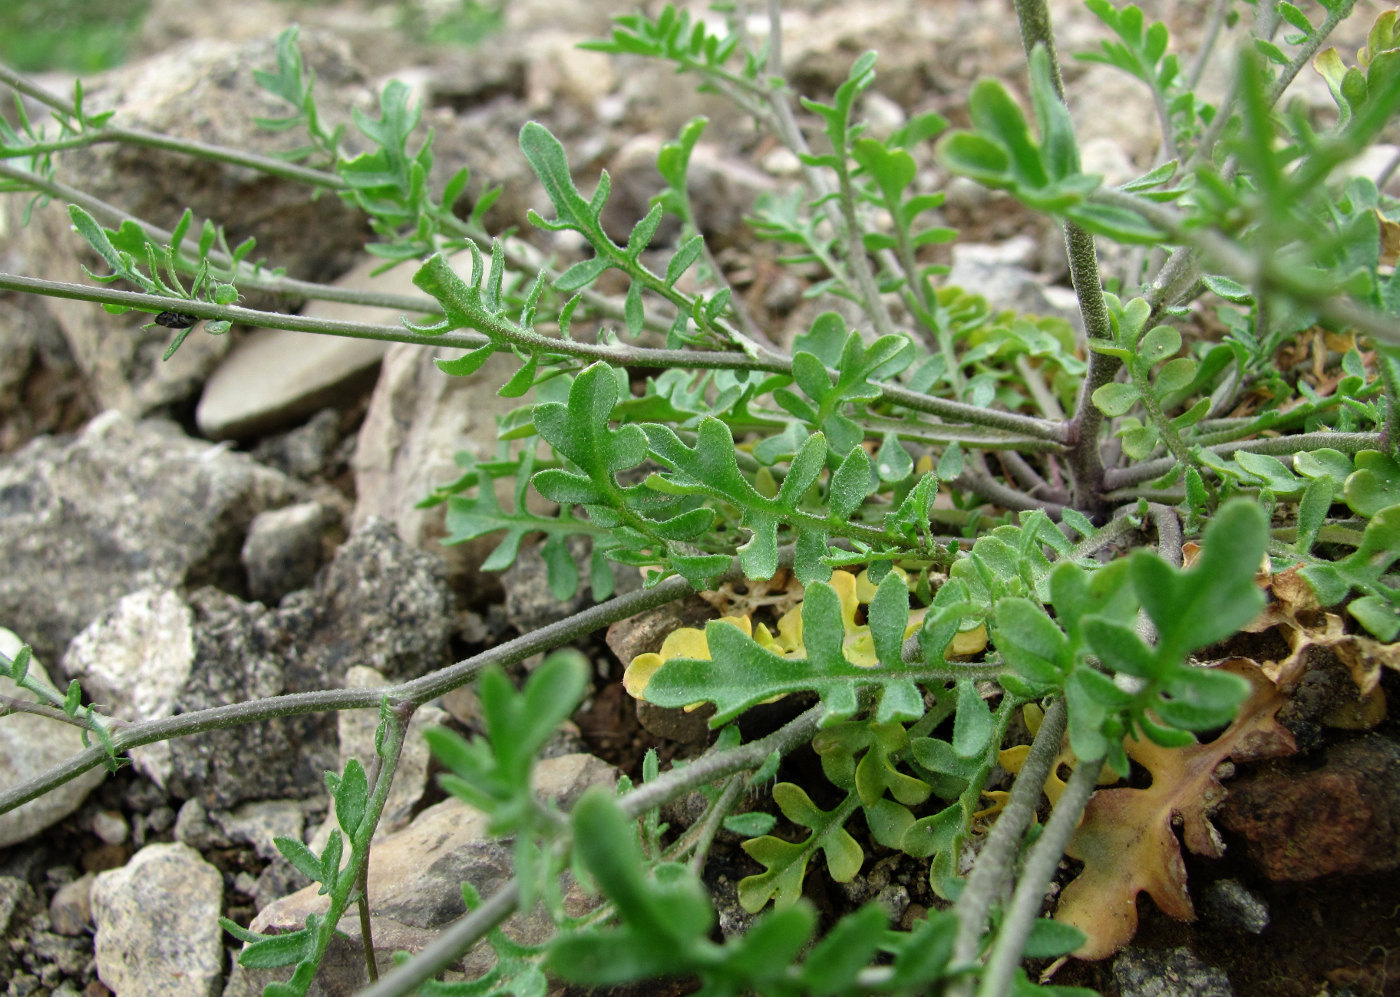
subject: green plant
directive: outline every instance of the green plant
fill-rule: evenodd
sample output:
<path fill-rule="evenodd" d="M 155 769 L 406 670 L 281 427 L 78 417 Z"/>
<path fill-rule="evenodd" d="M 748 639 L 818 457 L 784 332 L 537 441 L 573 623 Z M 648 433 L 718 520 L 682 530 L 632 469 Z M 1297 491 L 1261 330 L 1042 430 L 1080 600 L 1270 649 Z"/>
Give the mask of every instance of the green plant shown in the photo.
<path fill-rule="evenodd" d="M 709 254 L 687 191 L 688 163 L 706 122 L 694 120 L 657 157 L 663 188 L 621 245 L 602 226 L 610 179 L 580 191 L 565 148 L 540 122 L 525 125 L 519 142 L 554 211 L 535 228 L 578 233 L 593 253 L 558 269 L 519 238 L 491 238 L 480 222 L 490 194 L 463 220 L 451 211 L 467 172 L 430 191 L 431 149 L 399 84 L 385 88 L 379 119 L 355 116 L 370 151 L 351 157 L 316 115 L 314 89 L 288 32 L 261 83 L 293 108 L 271 126 L 307 130 L 302 166 L 229 151 L 222 158 L 335 192 L 369 214 L 382 259 L 425 258 L 403 310 L 432 318 L 402 327 L 323 323 L 236 306 L 240 288 L 315 297 L 326 292 L 255 264 L 209 220 L 196 247 L 143 221 L 72 206 L 75 228 L 135 293 L 0 274 L 0 286 L 209 322 L 209 333 L 238 322 L 461 349 L 438 363 L 447 376 L 472 376 L 493 353 L 517 362 L 500 395 L 532 399 L 501 422 L 498 458 L 472 462 L 425 501 L 445 504 L 450 543 L 500 534 L 487 568 L 509 566 L 526 535 L 540 534 L 554 594 L 570 598 L 585 572 L 598 599 L 612 594 L 611 562 L 642 569 L 647 587 L 429 676 L 373 692 L 330 690 L 125 726 L 64 706 L 103 741 L 60 769 L 0 795 L 5 810 L 130 747 L 223 724 L 315 709 L 382 709 L 375 779 L 353 764 L 330 785 L 357 871 L 411 710 L 493 665 L 514 663 L 693 590 L 790 571 L 804 589 L 800 607 L 779 620 L 723 619 L 629 663 L 628 689 L 660 708 L 713 703 L 714 747 L 615 796 L 595 790 L 566 817 L 541 804 L 527 788 L 533 754 L 584 693 L 582 669 L 561 651 L 517 693 L 498 671 L 481 677 L 488 734 L 471 744 L 439 731 L 432 746 L 452 774 L 445 784 L 515 838 L 516 878 L 367 993 L 543 993 L 545 972 L 599 985 L 675 973 L 697 977 L 707 994 L 1074 993 L 1029 982 L 1021 960 L 1090 950 L 1078 929 L 1039 917 L 1046 889 L 1105 766 L 1124 777 L 1133 751 L 1196 751 L 1222 762 L 1234 741 L 1197 745 L 1197 733 L 1231 727 L 1252 681 L 1194 657 L 1246 627 L 1264 605 L 1255 571 L 1299 563 L 1322 604 L 1340 604 L 1382 641 L 1400 632 L 1398 443 L 1400 278 L 1383 263 L 1382 234 L 1398 211 L 1371 179 L 1332 180 L 1336 168 L 1372 143 L 1400 104 L 1400 56 L 1393 12 L 1379 18 L 1356 65 L 1319 49 L 1352 4 L 1330 0 L 1318 22 L 1290 3 L 1261 4 L 1233 89 L 1213 105 L 1195 88 L 1210 42 L 1188 72 L 1137 7 L 1088 3 L 1113 37 L 1082 57 L 1120 68 L 1151 90 L 1162 133 L 1157 166 L 1117 189 L 1082 171 L 1045 5 L 1016 3 L 1028 56 L 1030 115 L 997 80 L 973 85 L 966 131 L 925 113 L 881 140 L 858 118 L 858 97 L 875 84 L 876 55 L 862 55 L 828 101 L 803 100 L 822 144 L 814 152 L 783 77 L 777 19 L 765 44 L 673 9 L 622 18 L 595 50 L 663 58 L 734 100 L 801 159 L 804 185 L 755 205 L 753 230 L 823 273 L 808 292 L 837 302 L 783 351 L 748 313 Z M 1080 343 L 1065 323 L 998 309 L 971 289 L 943 285 L 923 249 L 956 236 L 933 220 L 943 196 L 916 192 L 935 137 L 939 162 L 1062 222 L 1086 334 Z M 837 882 L 857 875 L 870 847 L 919 859 L 948 908 L 900 932 L 872 905 L 842 918 L 820 939 L 801 890 L 817 853 Z M 58 136 L 24 118 L 1 134 L 6 189 L 62 197 L 53 157 L 66 147 L 142 136 L 6 72 L 1 78 L 51 107 Z M 246 964 L 297 966 L 276 994 L 303 993 L 340 913 L 363 895 L 335 837 L 320 857 L 289 841 L 283 854 L 332 894 L 332 915 L 288 936 L 247 939 Z M 695 875 L 722 826 L 741 834 L 762 870 L 740 884 L 740 902 L 759 917 L 743 938 L 712 942 L 713 913 Z M 541 899 L 557 918 L 557 940 L 530 951 L 493 936 L 503 961 L 479 982 L 429 982 L 512 912 Z M 978 802 L 1019 706 L 1048 707 L 995 823 L 986 832 Z M 746 789 L 769 783 L 785 755 L 808 744 L 820 757 L 825 787 L 777 782 L 771 797 L 800 840 L 767 815 L 732 813 Z M 1338 336 L 1331 392 L 1276 367 L 1279 347 L 1316 328 Z M 1280 101 L 1290 82 L 1315 57 L 1341 112 L 1329 126 Z M 743 744 L 734 720 L 759 702 L 795 693 L 815 704 L 768 736 Z M 673 841 L 661 836 L 657 807 L 693 788 L 708 794 L 708 814 Z M 564 917 L 555 883 L 571 867 L 596 889 L 604 905 L 583 923 Z M 1143 247 L 1104 292 L 1095 239 Z M 1063 758 L 1077 759 L 1042 828 L 1031 831 L 1042 786 Z M 1225 335 L 1199 335 L 1193 303 L 1209 292 Z M 1206 523 L 1197 564 L 1183 568 L 1183 539 Z M 674 246 L 652 247 L 667 213 L 683 227 Z M 987 837 L 968 871 L 962 847 L 976 832 Z M 558 506 L 552 513 L 526 508 L 529 488 Z M 596 289 L 606 271 L 626 290 L 614 299 Z M 465 247 L 472 263 L 464 276 L 447 259 Z M 587 539 L 583 564 L 573 562 L 569 537 Z M 513 479 L 513 500 L 498 499 L 496 480 Z M 634 389 L 635 370 L 661 371 Z"/>

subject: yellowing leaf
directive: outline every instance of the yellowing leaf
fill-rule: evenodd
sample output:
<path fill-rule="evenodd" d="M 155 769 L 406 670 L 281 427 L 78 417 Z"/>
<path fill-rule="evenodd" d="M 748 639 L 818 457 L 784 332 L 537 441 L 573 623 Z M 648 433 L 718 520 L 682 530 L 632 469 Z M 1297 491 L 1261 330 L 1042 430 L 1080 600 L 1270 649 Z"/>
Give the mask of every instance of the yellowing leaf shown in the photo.
<path fill-rule="evenodd" d="M 1238 657 L 1219 666 L 1247 678 L 1253 689 L 1234 722 L 1214 742 L 1167 750 L 1148 741 L 1127 741 L 1128 755 L 1151 772 L 1153 782 L 1147 789 L 1119 788 L 1098 791 L 1092 798 L 1066 854 L 1085 862 L 1082 872 L 1063 890 L 1055 919 L 1079 928 L 1087 936 L 1084 945 L 1073 954 L 1082 959 L 1103 959 L 1129 943 L 1137 927 L 1136 898 L 1146 891 L 1162 911 L 1180 920 L 1194 920 L 1195 912 L 1187 890 L 1185 866 L 1173 824 L 1179 821 L 1186 846 L 1194 852 L 1219 858 L 1225 848 L 1208 817 L 1227 795 L 1215 772 L 1224 760 L 1250 761 L 1293 753 L 1296 748 L 1291 734 L 1274 719 L 1285 699 L 1254 664 Z"/>

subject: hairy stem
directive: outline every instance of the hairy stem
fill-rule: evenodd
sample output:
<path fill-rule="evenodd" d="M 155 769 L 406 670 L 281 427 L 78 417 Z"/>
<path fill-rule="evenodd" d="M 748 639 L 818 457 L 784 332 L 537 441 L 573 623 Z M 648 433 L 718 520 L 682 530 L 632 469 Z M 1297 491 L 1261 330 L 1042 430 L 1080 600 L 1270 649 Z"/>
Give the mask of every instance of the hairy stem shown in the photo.
<path fill-rule="evenodd" d="M 377 689 L 333 689 L 271 697 L 124 725 L 112 733 L 117 752 L 172 738 L 287 716 L 347 709 L 378 709 L 383 698 L 420 705 L 471 681 L 483 669 L 493 664 L 506 666 L 568 643 L 620 620 L 680 598 L 691 591 L 689 584 L 679 577 L 665 580 L 653 588 L 623 595 L 412 681 Z M 103 762 L 105 751 L 99 746 L 93 746 L 18 786 L 0 792 L 0 813 L 8 812 Z M 728 577 L 742 577 L 736 566 Z"/>
<path fill-rule="evenodd" d="M 1049 885 L 1078 824 L 1079 818 L 1095 789 L 1103 759 L 1080 761 L 1076 766 L 1042 833 L 1030 850 L 988 962 L 985 975 L 978 990 L 978 997 L 999 997 L 1008 993 L 1033 923 L 1039 914 Z"/>
<path fill-rule="evenodd" d="M 1067 721 L 1067 712 L 1063 699 L 1057 699 L 1046 712 L 1006 804 L 977 858 L 954 909 L 959 922 L 950 967 L 965 967 L 975 964 L 992 906 L 1003 892 L 1013 873 L 1016 855 L 1026 829 L 1031 824 L 1044 782 L 1059 751 Z M 972 981 L 965 978 L 953 983 L 948 992 L 949 997 L 972 997 Z"/>
<path fill-rule="evenodd" d="M 1368 433 L 1315 432 L 1289 436 L 1223 443 L 1204 448 L 1220 456 L 1227 456 L 1240 451 L 1281 456 L 1322 448 L 1336 449 L 1344 453 L 1356 453 L 1362 450 L 1379 448 L 1383 440 L 1380 433 Z M 1125 468 L 1111 469 L 1105 473 L 1105 486 L 1110 492 L 1159 477 L 1177 465 L 1176 457 L 1166 457 L 1141 462 Z"/>

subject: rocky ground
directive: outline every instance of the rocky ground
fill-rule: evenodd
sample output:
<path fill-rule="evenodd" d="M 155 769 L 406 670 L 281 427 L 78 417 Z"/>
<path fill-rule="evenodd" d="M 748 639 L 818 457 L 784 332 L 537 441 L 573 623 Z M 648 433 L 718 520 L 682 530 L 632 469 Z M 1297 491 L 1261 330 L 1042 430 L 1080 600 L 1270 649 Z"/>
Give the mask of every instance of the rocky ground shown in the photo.
<path fill-rule="evenodd" d="M 454 452 L 495 453 L 495 419 L 515 404 L 494 395 L 491 364 L 475 379 L 449 379 L 432 366 L 433 351 L 264 330 L 192 336 L 168 365 L 158 362 L 169 332 L 80 302 L 0 296 L 0 622 L 30 643 L 58 685 L 79 677 L 92 701 L 119 718 L 142 719 L 283 692 L 383 684 L 440 667 L 574 610 L 553 602 L 539 554 L 528 548 L 503 578 L 478 571 L 491 543 L 442 548 L 442 510 L 415 508 L 430 488 L 455 478 Z M 654 151 L 696 113 L 712 119 L 694 172 L 699 213 L 737 290 L 777 339 L 802 329 L 814 313 L 803 280 L 745 235 L 742 218 L 757 192 L 782 188 L 798 164 L 727 105 L 662 66 L 578 51 L 575 42 L 606 34 L 613 3 L 511 0 L 503 31 L 475 50 L 427 47 L 394 35 L 391 7 L 364 2 L 300 7 L 254 0 L 232 18 L 186 0 L 160 0 L 146 25 L 142 59 L 94 81 L 89 98 L 136 126 L 268 153 L 295 142 L 257 129 L 250 119 L 278 112 L 252 84 L 251 69 L 272 64 L 276 32 L 295 16 L 328 121 L 348 120 L 390 76 L 409 82 L 423 100 L 443 175 L 469 164 L 473 196 L 485 183 L 505 185 L 487 225 L 512 227 L 544 199 L 515 144 L 521 123 L 538 117 L 563 140 L 584 190 L 605 166 L 614 178 L 610 221 L 623 237 L 659 186 Z M 219 914 L 258 928 L 299 924 L 316 899 L 271 844 L 277 834 L 313 841 L 328 832 L 322 772 L 373 744 L 369 719 L 348 714 L 293 718 L 140 749 L 119 775 L 82 777 L 0 821 L 0 987 L 6 995 L 238 995 L 258 993 L 265 977 L 232 967 L 237 948 L 214 921 Z M 1136 946 L 1103 963 L 1067 965 L 1056 978 L 1127 996 L 1400 994 L 1400 805 L 1400 741 L 1393 719 L 1367 733 L 1320 729 L 1295 759 L 1239 773 L 1221 819 L 1228 847 L 1224 860 L 1187 858 L 1199 921 L 1172 921 L 1144 899 Z M 785 53 L 798 90 L 825 98 L 865 48 L 880 51 L 878 90 L 863 109 L 879 129 L 929 109 L 961 121 L 968 82 L 989 73 L 1021 85 L 1022 50 L 1006 5 L 948 0 L 875 0 L 858 4 L 790 2 Z M 231 242 L 256 233 L 259 252 L 298 277 L 378 289 L 409 289 L 407 268 L 371 279 L 358 251 L 369 233 L 341 202 L 238 170 L 115 145 L 64 157 L 59 176 L 160 225 L 171 226 L 185 205 L 227 224 Z M 479 819 L 435 787 L 423 740 L 410 736 L 370 873 L 379 947 L 415 949 L 460 914 L 463 879 L 488 894 L 509 875 L 509 849 L 489 840 Z M 587 786 L 636 772 L 647 746 L 670 758 L 694 749 L 693 730 L 660 737 L 640 724 L 619 683 L 622 657 L 647 649 L 679 618 L 692 623 L 710 610 L 697 601 L 584 646 L 596 668 L 596 688 L 540 766 L 540 790 L 567 803 Z M 949 280 L 1028 312 L 1073 311 L 1057 232 L 1008 202 L 931 172 L 928 187 L 950 189 L 946 220 L 964 231 Z M 1151 108 L 1110 70 L 1066 63 L 1086 159 L 1115 181 L 1135 175 L 1154 155 Z M 13 197 L 0 218 L 0 270 L 80 281 L 82 253 L 59 204 L 39 208 L 25 230 Z M 889 857 L 843 888 L 812 875 L 809 889 L 830 914 L 879 896 L 906 917 L 932 902 L 920 869 Z M 77 733 L 27 715 L 0 719 L 0 785 L 13 785 L 78 750 Z M 414 723 L 477 727 L 474 696 L 464 690 L 420 711 Z M 363 970 L 351 946 L 332 952 L 319 993 L 350 993 Z M 1098 29 L 1080 6 L 1058 3 L 1062 50 L 1089 47 Z M 1202 30 L 1203 3 L 1146 4 L 1188 40 Z M 712 886 L 728 908 L 746 857 L 722 842 Z M 305 312 L 395 322 L 397 314 L 315 304 Z M 1303 98 L 1322 105 L 1326 89 L 1305 80 Z M 523 938 L 544 928 L 524 917 L 515 926 Z"/>

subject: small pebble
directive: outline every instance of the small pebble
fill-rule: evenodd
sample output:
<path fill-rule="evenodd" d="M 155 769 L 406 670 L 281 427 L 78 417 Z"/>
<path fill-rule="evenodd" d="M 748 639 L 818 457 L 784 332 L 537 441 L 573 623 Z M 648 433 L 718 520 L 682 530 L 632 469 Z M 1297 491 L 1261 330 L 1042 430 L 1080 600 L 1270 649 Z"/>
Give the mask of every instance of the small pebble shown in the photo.
<path fill-rule="evenodd" d="M 1234 879 L 1225 879 L 1212 884 L 1205 890 L 1202 899 L 1202 914 L 1210 922 L 1225 928 L 1258 935 L 1270 924 L 1270 912 L 1267 904 L 1262 898 Z"/>
<path fill-rule="evenodd" d="M 49 912 L 52 931 L 67 936 L 78 936 L 84 934 L 91 925 L 91 890 L 95 874 L 89 873 L 76 880 L 65 884 L 55 893 L 50 903 Z"/>
<path fill-rule="evenodd" d="M 109 845 L 120 845 L 126 841 L 130 833 L 130 826 L 123 815 L 119 811 L 109 810 L 96 812 L 91 821 L 91 829 L 94 834 L 105 843 Z"/>

